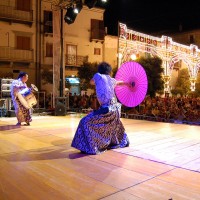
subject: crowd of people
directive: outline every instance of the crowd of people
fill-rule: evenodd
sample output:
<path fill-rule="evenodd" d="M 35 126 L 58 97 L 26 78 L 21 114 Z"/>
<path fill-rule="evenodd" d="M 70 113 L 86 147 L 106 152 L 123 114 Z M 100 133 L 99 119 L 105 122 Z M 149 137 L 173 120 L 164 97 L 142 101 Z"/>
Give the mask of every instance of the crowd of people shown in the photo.
<path fill-rule="evenodd" d="M 80 112 L 78 111 L 81 111 L 83 109 L 88 109 L 90 108 L 94 110 L 98 109 L 98 108 L 100 105 L 98 101 L 95 93 L 90 95 L 87 95 L 87 91 L 86 93 L 82 95 L 77 95 L 75 92 L 72 96 L 72 93 L 69 93 L 69 106 L 72 110 Z"/>
<path fill-rule="evenodd" d="M 200 98 L 182 97 L 165 97 L 167 98 L 159 97 L 152 98 L 147 96 L 142 103 L 138 106 L 133 108 L 129 108 L 122 105 L 122 117 L 133 118 L 143 119 L 150 120 L 167 122 L 184 123 L 194 123 L 200 124 Z M 79 112 L 83 109 L 87 109 L 90 110 L 90 108 L 95 110 L 99 108 L 99 104 L 95 94 L 89 95 L 86 94 L 82 95 L 70 94 L 69 99 L 69 107 Z"/>
<path fill-rule="evenodd" d="M 138 115 L 144 118 L 144 119 L 148 119 L 158 121 L 170 122 L 181 123 L 187 123 L 200 124 L 200 98 L 182 97 L 168 97 L 164 98 L 160 97 L 150 98 L 152 97 L 146 97 L 142 103 L 136 108 L 128 109 L 125 108 L 124 110 L 128 117 L 129 116 L 133 115 Z"/>

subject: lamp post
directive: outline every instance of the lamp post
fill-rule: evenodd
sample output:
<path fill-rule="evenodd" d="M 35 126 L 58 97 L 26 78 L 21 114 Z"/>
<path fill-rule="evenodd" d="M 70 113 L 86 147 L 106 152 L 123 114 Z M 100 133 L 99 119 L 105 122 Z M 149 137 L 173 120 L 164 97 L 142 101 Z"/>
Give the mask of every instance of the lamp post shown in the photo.
<path fill-rule="evenodd" d="M 64 60 L 63 51 L 63 10 L 61 7 L 60 18 L 60 44 L 61 48 L 60 46 L 61 51 L 60 54 L 61 52 L 60 65 L 60 87 L 59 85 L 60 93 L 60 97 L 63 97 L 63 86 L 64 82 L 63 77 L 63 64 Z"/>

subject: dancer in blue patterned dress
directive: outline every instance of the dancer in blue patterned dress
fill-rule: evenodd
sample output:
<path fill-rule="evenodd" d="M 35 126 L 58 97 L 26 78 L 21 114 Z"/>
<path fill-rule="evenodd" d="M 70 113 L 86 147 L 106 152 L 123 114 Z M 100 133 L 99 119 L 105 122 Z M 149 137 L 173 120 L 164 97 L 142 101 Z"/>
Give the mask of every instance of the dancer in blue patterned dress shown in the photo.
<path fill-rule="evenodd" d="M 14 80 L 13 81 L 11 85 L 11 95 L 13 103 L 15 110 L 15 112 L 18 122 L 16 125 L 20 126 L 22 122 L 26 122 L 26 125 L 30 125 L 31 120 L 32 122 L 31 114 L 31 110 L 24 107 L 20 101 L 18 97 L 18 93 L 23 90 L 23 89 L 28 88 L 26 83 L 28 80 L 28 74 L 25 72 L 20 72 L 18 76 L 18 79 Z"/>
<path fill-rule="evenodd" d="M 112 70 L 111 66 L 107 62 L 103 62 L 98 65 L 98 72 L 92 77 L 91 84 L 95 84 L 97 97 L 101 107 L 97 110 L 92 112 L 80 120 L 79 124 L 72 142 L 71 146 L 78 149 L 82 152 L 89 154 L 97 154 L 108 149 L 112 149 L 122 147 L 120 148 L 129 146 L 129 141 L 123 125 L 120 120 L 120 116 L 121 104 L 117 102 L 114 90 L 115 86 L 121 84 L 126 84 L 121 81 L 118 81 L 113 78 L 111 78 L 110 74 Z"/>

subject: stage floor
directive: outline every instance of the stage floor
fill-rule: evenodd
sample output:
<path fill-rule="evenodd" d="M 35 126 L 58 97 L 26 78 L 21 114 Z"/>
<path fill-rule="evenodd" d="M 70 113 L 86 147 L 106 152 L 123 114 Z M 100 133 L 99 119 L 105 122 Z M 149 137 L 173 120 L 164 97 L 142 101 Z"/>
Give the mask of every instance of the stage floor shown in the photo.
<path fill-rule="evenodd" d="M 171 199 L 176 200 L 196 200 L 200 199 L 200 126 L 164 123 L 130 119 L 121 119 L 124 125 L 130 140 L 130 146 L 122 149 L 110 150 L 98 155 L 86 155 L 71 147 L 71 142 L 80 119 L 80 115 L 68 115 L 66 116 L 34 116 L 31 126 L 15 126 L 16 122 L 16 118 L 0 118 L 0 200 L 84 200 L 88 199 L 95 200 L 99 199 L 106 200 L 167 200 Z"/>

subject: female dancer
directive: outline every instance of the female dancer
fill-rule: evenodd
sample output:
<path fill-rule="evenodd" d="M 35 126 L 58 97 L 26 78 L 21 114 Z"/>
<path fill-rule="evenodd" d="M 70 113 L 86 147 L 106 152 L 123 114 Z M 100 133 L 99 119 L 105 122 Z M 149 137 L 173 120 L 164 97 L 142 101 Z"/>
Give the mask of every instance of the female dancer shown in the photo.
<path fill-rule="evenodd" d="M 125 147 L 129 146 L 129 141 L 123 125 L 120 120 L 120 116 L 121 104 L 117 102 L 114 90 L 115 86 L 121 84 L 127 84 L 116 80 L 110 76 L 112 69 L 110 65 L 105 62 L 103 62 L 98 65 L 98 73 L 95 74 L 90 82 L 91 84 L 95 84 L 96 90 L 97 98 L 100 104 L 100 108 L 92 112 L 80 120 L 79 124 L 72 142 L 71 146 L 76 148 L 80 150 L 81 152 L 89 154 L 97 154 L 108 149 L 112 149 L 121 147 Z"/>

